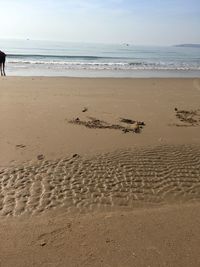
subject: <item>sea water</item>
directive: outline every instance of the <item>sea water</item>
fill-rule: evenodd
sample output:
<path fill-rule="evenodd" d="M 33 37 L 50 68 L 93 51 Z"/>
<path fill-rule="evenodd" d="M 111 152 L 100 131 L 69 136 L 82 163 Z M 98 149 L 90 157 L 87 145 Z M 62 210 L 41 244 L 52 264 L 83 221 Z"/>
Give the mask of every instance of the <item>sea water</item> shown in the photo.
<path fill-rule="evenodd" d="M 152 46 L 138 46 L 131 44 L 105 44 L 60 42 L 40 41 L 36 41 L 28 40 L 0 40 L 0 50 L 4 51 L 7 55 L 6 64 L 6 69 L 7 75 L 18 76 L 48 76 L 95 77 L 200 77 L 200 48 L 167 46 L 166 47 Z"/>

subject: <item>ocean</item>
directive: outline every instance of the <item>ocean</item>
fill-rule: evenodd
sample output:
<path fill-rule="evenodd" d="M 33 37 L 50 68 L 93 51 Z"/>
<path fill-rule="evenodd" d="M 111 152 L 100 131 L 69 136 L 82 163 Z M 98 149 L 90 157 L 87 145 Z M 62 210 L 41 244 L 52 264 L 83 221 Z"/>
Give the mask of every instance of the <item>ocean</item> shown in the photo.
<path fill-rule="evenodd" d="M 137 46 L 130 44 L 112 44 L 79 43 L 61 42 L 39 41 L 32 41 L 33 40 L 0 40 L 0 50 L 4 51 L 7 55 L 6 68 L 7 75 L 18 76 L 56 76 L 79 77 L 200 77 L 200 48 L 167 46 L 166 47 L 152 46 Z"/>

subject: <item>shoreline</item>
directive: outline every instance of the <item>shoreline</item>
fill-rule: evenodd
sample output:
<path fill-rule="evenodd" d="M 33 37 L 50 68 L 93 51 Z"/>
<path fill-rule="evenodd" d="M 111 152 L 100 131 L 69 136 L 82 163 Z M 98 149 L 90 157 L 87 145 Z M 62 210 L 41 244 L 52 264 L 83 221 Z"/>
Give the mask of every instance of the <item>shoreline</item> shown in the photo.
<path fill-rule="evenodd" d="M 67 76 L 34 76 L 28 75 L 30 76 L 12 75 L 9 75 L 5 76 L 0 76 L 0 79 L 11 79 L 15 78 L 24 79 L 61 79 L 94 79 L 94 80 L 98 79 L 102 80 L 109 79 L 109 80 L 116 79 L 121 79 L 130 80 L 128 79 L 135 80 L 145 80 L 149 79 L 150 80 L 154 79 L 155 80 L 159 79 L 164 80 L 164 79 L 168 80 L 172 79 L 173 80 L 177 79 L 175 80 L 182 79 L 180 80 L 189 79 L 200 79 L 200 77 L 199 76 L 189 77 L 151 77 L 113 77 L 91 77 Z"/>
<path fill-rule="evenodd" d="M 200 70 L 146 70 L 124 71 L 105 71 L 101 70 L 95 71 L 89 70 L 85 71 L 83 69 L 82 71 L 78 70 L 59 70 L 59 71 L 47 69 L 37 69 L 29 70 L 31 69 L 23 70 L 11 70 L 9 66 L 8 71 L 8 75 L 12 77 L 52 77 L 75 78 L 145 78 L 185 78 L 183 77 L 190 78 L 199 78 L 200 76 Z M 43 75 L 40 74 L 43 73 Z"/>
<path fill-rule="evenodd" d="M 19 79 L 23 81 L 23 79 L 35 79 L 33 80 L 43 79 L 47 81 L 49 80 L 47 79 L 58 79 L 56 80 L 63 79 L 71 79 L 76 80 L 80 79 L 87 80 L 133 80 L 131 81 L 138 80 L 178 80 L 199 80 L 200 78 L 199 76 L 193 77 L 82 77 L 76 76 L 78 77 L 70 76 L 47 76 L 16 76 L 9 75 L 5 76 L 0 76 L 0 80 L 4 80 Z"/>

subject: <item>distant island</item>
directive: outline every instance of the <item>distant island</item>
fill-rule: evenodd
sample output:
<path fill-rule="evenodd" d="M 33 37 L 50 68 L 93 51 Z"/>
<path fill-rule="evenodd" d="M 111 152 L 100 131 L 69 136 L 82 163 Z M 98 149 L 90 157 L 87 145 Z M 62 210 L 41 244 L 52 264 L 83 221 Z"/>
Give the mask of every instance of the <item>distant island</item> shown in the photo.
<path fill-rule="evenodd" d="M 176 47 L 187 47 L 196 48 L 200 48 L 200 44 L 179 44 L 177 45 L 173 45 Z"/>

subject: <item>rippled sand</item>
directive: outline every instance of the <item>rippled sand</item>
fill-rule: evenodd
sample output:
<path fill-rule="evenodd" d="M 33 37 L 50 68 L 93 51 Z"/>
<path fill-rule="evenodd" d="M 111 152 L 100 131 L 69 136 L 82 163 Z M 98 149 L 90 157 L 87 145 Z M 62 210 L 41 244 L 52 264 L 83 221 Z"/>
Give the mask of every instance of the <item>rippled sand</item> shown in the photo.
<path fill-rule="evenodd" d="M 118 207 L 133 207 L 139 204 L 150 203 L 164 203 L 180 201 L 197 200 L 200 198 L 200 146 L 184 145 L 180 146 L 162 146 L 131 150 L 121 150 L 105 154 L 100 154 L 94 157 L 82 157 L 76 154 L 71 157 L 62 158 L 54 161 L 47 161 L 29 162 L 21 166 L 8 168 L 1 168 L 0 173 L 0 212 L 1 216 L 11 216 L 20 215 L 25 213 L 36 214 L 41 213 L 54 208 L 63 207 L 68 211 L 73 210 L 84 211 L 91 210 L 95 207 L 103 208 Z"/>

